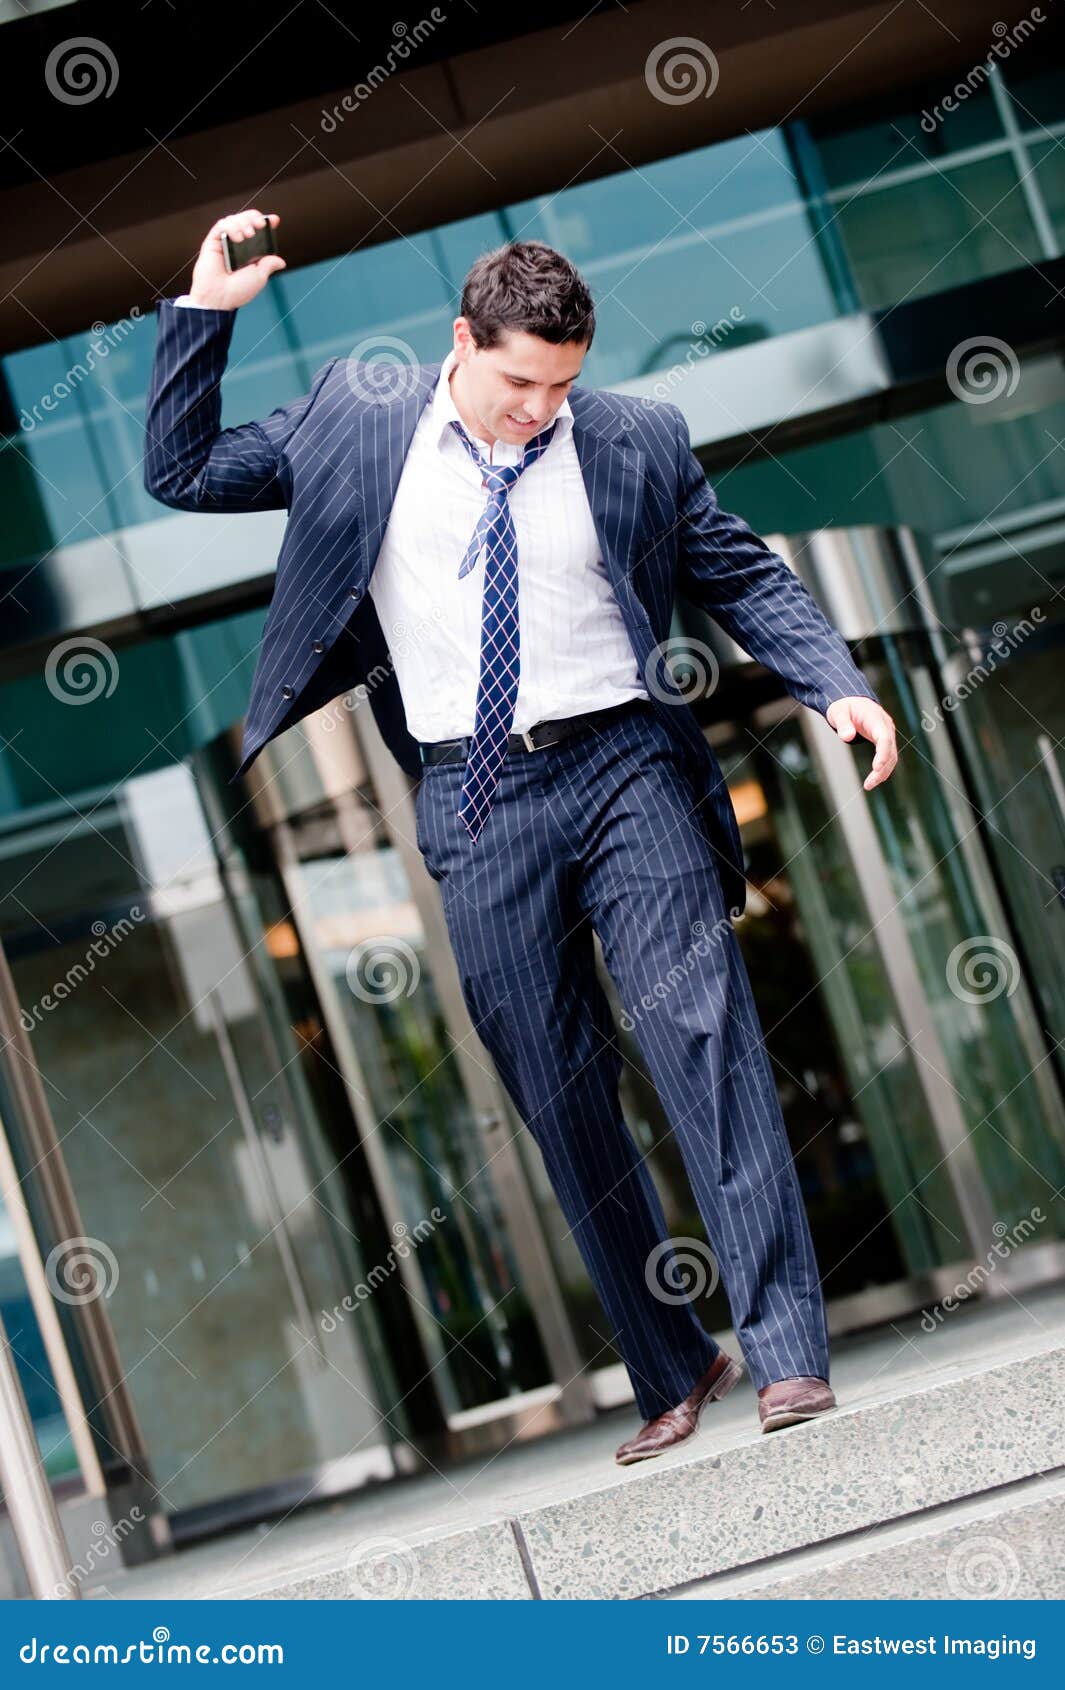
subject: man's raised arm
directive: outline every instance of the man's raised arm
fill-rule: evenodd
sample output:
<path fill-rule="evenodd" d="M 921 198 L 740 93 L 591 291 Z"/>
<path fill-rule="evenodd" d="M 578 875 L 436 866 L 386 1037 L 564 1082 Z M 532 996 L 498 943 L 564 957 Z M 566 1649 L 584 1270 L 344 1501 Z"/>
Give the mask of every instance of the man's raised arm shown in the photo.
<path fill-rule="evenodd" d="M 277 254 L 267 255 L 230 273 L 225 270 L 221 241 L 223 231 L 235 242 L 265 224 L 267 218 L 255 210 L 220 218 L 204 239 L 185 304 L 166 298 L 159 303 L 156 350 L 146 403 L 144 469 L 144 486 L 153 497 L 174 508 L 193 511 L 240 512 L 287 508 L 289 494 L 281 469 L 281 452 L 312 403 L 336 359 L 331 359 L 316 372 L 310 392 L 259 421 L 221 430 L 221 384 L 238 308 L 255 297 L 285 261 Z"/>

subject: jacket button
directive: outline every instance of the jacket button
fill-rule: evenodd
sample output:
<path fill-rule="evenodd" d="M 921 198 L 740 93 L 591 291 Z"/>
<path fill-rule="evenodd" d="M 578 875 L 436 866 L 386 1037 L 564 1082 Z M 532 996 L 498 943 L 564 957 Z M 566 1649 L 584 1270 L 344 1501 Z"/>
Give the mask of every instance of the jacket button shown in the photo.
<path fill-rule="evenodd" d="M 357 600 L 362 596 L 360 587 L 352 587 L 349 591 L 349 597 L 353 600 Z"/>
<path fill-rule="evenodd" d="M 317 654 L 324 652 L 324 643 L 320 640 L 315 640 L 312 644 L 312 651 Z"/>
<path fill-rule="evenodd" d="M 281 688 L 282 696 L 290 700 L 294 695 L 294 690 L 289 684 L 284 684 Z"/>

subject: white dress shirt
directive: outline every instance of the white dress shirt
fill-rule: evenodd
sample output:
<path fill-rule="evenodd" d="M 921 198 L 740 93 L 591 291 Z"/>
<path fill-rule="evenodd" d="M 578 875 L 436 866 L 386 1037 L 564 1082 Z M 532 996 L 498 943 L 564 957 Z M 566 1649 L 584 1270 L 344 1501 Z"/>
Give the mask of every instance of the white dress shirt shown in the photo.
<path fill-rule="evenodd" d="M 423 742 L 473 734 L 479 666 L 485 551 L 462 581 L 457 573 L 488 498 L 478 468 L 449 423 L 460 419 L 447 380 L 456 360 L 453 348 L 444 360 L 436 387 L 416 426 L 369 587 L 395 667 L 410 732 Z M 573 416 L 567 399 L 556 412 L 556 429 L 544 454 L 526 469 L 507 495 L 517 537 L 520 647 L 519 683 L 512 731 L 517 733 L 541 721 L 600 709 L 635 696 L 648 696 L 603 560 L 572 435 Z M 496 440 L 493 445 L 467 430 L 486 462 L 519 463 L 525 446 Z"/>
<path fill-rule="evenodd" d="M 485 551 L 462 581 L 457 573 L 488 498 L 477 466 L 449 423 L 460 418 L 450 392 L 449 375 L 456 361 L 453 347 L 443 362 L 436 386 L 416 425 L 369 587 L 395 669 L 410 734 L 424 742 L 473 735 L 479 670 Z M 507 494 L 517 539 L 520 648 L 519 682 L 512 732 L 518 733 L 541 721 L 588 712 L 648 694 L 603 559 L 573 438 L 573 415 L 567 399 L 556 412 L 556 428 L 546 451 L 526 470 Z M 486 462 L 519 463 L 525 446 L 496 440 L 493 445 L 467 430 Z M 174 303 L 192 304 L 186 295 Z"/>

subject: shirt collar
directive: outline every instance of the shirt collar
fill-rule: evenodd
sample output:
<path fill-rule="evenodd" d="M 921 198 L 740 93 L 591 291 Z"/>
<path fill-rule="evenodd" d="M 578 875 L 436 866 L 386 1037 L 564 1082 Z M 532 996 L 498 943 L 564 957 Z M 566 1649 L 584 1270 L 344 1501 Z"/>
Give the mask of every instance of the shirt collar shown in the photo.
<path fill-rule="evenodd" d="M 454 432 L 449 426 L 452 420 L 462 422 L 452 397 L 448 378 L 457 360 L 453 346 L 443 361 L 432 400 L 433 438 L 438 446 L 442 445 L 446 432 L 453 436 Z M 566 435 L 572 428 L 574 418 L 567 397 L 556 413 L 556 425 L 551 444 Z M 523 449 L 518 443 L 498 442 L 498 446 L 506 449 L 507 459 L 519 458 Z M 475 434 L 469 434 L 475 445 L 486 457 L 489 445 Z M 462 450 L 461 442 L 456 439 L 455 444 Z"/>

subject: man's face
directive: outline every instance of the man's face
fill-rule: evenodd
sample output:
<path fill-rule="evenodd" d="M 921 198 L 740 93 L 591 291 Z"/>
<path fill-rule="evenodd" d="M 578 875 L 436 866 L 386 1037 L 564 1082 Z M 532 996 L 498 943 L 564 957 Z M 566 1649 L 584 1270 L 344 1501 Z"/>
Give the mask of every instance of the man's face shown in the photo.
<path fill-rule="evenodd" d="M 452 390 L 458 410 L 480 425 L 479 432 L 486 438 L 521 445 L 549 426 L 578 376 L 588 347 L 586 342 L 556 345 L 523 331 L 505 331 L 497 347 L 481 349 L 474 344 L 466 318 L 457 319 L 455 325 L 456 367 L 452 374 Z"/>

